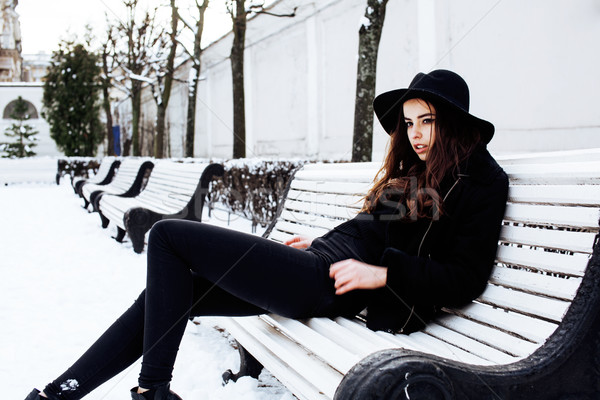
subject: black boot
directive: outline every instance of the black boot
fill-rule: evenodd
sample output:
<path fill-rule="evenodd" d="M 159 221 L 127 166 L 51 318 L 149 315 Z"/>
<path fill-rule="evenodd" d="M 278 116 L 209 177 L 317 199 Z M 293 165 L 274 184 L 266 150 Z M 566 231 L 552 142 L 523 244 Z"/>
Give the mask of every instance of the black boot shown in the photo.
<path fill-rule="evenodd" d="M 150 390 L 142 394 L 138 394 L 137 391 L 138 387 L 135 387 L 130 390 L 131 396 L 133 400 L 182 400 L 182 398 L 175 393 L 170 390 L 170 385 L 166 384 Z"/>
<path fill-rule="evenodd" d="M 33 389 L 31 393 L 24 399 L 27 400 L 50 400 L 57 399 L 56 397 L 51 395 L 46 395 L 49 397 L 44 397 L 40 396 L 40 391 L 36 389 Z"/>

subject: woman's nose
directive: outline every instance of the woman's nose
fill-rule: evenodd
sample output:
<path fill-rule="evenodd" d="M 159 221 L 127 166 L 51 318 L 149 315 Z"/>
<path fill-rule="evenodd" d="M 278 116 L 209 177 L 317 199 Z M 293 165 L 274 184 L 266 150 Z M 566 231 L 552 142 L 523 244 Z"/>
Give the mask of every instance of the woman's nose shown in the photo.
<path fill-rule="evenodd" d="M 412 128 L 410 133 L 410 137 L 413 138 L 419 138 L 422 136 L 421 132 L 421 128 L 416 123 Z"/>

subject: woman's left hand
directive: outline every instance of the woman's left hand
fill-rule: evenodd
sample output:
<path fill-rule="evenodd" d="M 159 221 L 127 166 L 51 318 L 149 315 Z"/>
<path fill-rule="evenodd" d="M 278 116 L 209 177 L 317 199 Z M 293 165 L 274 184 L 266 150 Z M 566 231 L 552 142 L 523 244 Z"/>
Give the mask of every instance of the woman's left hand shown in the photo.
<path fill-rule="evenodd" d="M 375 289 L 385 286 L 387 279 L 387 267 L 374 266 L 354 259 L 348 259 L 334 263 L 330 267 L 330 271 L 329 275 L 335 282 L 336 294 L 340 295 L 356 289 Z"/>

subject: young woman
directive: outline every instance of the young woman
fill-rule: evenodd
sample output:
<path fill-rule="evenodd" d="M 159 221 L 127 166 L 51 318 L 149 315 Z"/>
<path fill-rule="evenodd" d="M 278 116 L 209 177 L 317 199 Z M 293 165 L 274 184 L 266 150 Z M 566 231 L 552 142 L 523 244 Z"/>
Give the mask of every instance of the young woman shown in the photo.
<path fill-rule="evenodd" d="M 266 239 L 204 224 L 178 220 L 160 221 L 152 229 L 149 235 L 146 289 L 134 303 L 75 364 L 40 392 L 33 390 L 26 399 L 78 400 L 143 356 L 139 385 L 130 391 L 133 399 L 175 400 L 181 398 L 170 390 L 169 384 L 179 344 L 190 316 L 213 315 L 238 316 L 269 312 L 292 318 L 319 316 L 352 316 L 367 307 L 367 326 L 372 329 L 408 333 L 420 329 L 442 306 L 458 307 L 477 297 L 485 286 L 493 265 L 507 196 L 508 178 L 485 148 L 495 132 L 492 124 L 469 114 L 469 93 L 467 85 L 461 77 L 447 70 L 437 70 L 427 74 L 418 74 L 407 88 L 384 93 L 374 100 L 374 110 L 384 128 L 391 136 L 388 154 L 359 215 L 317 239 L 295 238 L 282 245 Z"/>

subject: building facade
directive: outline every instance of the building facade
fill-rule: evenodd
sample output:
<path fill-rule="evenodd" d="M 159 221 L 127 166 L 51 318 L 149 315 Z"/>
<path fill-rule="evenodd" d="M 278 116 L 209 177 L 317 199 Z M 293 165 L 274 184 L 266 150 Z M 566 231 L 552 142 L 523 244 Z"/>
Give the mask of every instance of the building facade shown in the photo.
<path fill-rule="evenodd" d="M 443 68 L 454 70 L 466 78 L 471 90 L 471 112 L 496 124 L 496 134 L 489 147 L 496 153 L 525 152 L 600 147 L 600 115 L 592 107 L 600 103 L 600 55 L 592 50 L 600 33 L 600 4 L 595 0 L 535 0 L 524 2 L 517 0 L 452 0 L 389 0 L 381 42 L 378 63 L 377 93 L 406 86 L 417 72 Z M 366 0 L 281 0 L 273 3 L 272 14 L 286 14 L 296 8 L 295 18 L 279 18 L 263 14 L 248 21 L 245 53 L 246 135 L 247 156 L 308 157 L 322 159 L 350 159 L 351 153 L 358 38 L 358 30 L 366 8 Z M 202 57 L 203 69 L 196 116 L 195 157 L 231 157 L 233 139 L 231 70 L 229 57 L 233 35 L 228 34 L 205 49 Z M 169 104 L 170 156 L 183 156 L 185 129 L 186 83 L 180 83 Z M 375 121 L 373 159 L 380 159 L 384 153 L 388 137 Z M 156 106 L 150 98 L 143 106 L 150 119 Z M 179 72 L 184 79 L 190 66 L 182 65 Z"/>

